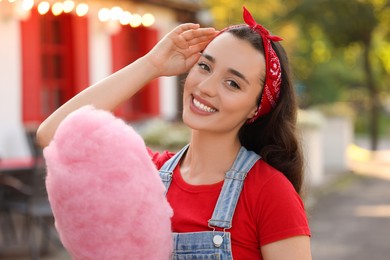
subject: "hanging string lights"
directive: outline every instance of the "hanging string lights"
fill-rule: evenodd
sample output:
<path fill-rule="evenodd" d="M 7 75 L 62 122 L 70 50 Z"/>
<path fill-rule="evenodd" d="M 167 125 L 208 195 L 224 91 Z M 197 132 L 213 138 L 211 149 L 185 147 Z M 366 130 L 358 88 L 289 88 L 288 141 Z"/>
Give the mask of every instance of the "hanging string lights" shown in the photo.
<path fill-rule="evenodd" d="M 14 5 L 15 12 L 19 18 L 24 19 L 31 10 L 36 7 L 40 15 L 44 15 L 50 12 L 54 15 L 57 16 L 62 14 L 73 13 L 81 17 L 89 14 L 93 15 L 90 9 L 90 5 L 101 6 L 97 13 L 97 17 L 101 23 L 118 23 L 125 26 L 128 25 L 132 27 L 144 26 L 148 27 L 154 24 L 155 18 L 152 14 L 148 13 L 141 14 L 133 13 L 126 9 L 117 5 L 114 5 L 116 1 L 111 1 L 71 0 L 0 0 L 0 3 L 5 2 Z"/>

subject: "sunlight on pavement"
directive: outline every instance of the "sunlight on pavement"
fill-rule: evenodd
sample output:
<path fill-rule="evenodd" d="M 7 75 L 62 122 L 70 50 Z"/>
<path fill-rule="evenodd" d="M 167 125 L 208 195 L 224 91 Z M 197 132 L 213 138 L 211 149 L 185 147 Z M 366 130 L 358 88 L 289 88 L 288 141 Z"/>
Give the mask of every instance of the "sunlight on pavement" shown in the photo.
<path fill-rule="evenodd" d="M 371 156 L 371 152 L 368 150 L 360 147 L 356 145 L 353 144 L 348 147 L 347 152 L 348 157 L 350 160 L 363 162 L 365 161 L 369 161 L 369 160 Z"/>
<path fill-rule="evenodd" d="M 390 205 L 376 205 L 374 206 L 359 206 L 355 208 L 355 216 L 362 217 L 373 217 L 386 218 L 390 218 Z"/>
<path fill-rule="evenodd" d="M 390 150 L 371 151 L 363 148 L 356 145 L 350 145 L 347 150 L 348 164 L 349 169 L 358 174 L 372 176 L 390 180 Z"/>

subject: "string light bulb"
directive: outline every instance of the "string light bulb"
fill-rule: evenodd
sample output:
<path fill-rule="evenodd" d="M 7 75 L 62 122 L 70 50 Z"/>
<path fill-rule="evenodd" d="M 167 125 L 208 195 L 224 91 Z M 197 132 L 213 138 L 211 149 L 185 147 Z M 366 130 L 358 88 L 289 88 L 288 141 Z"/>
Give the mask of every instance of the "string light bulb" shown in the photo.
<path fill-rule="evenodd" d="M 139 27 L 142 23 L 142 17 L 138 14 L 134 14 L 131 16 L 130 25 L 130 26 L 134 28 Z"/>
<path fill-rule="evenodd" d="M 132 14 L 130 12 L 126 11 L 124 11 L 121 15 L 119 19 L 120 24 L 125 25 L 129 25 L 129 22 L 130 24 Z"/>
<path fill-rule="evenodd" d="M 68 13 L 72 12 L 72 9 L 73 11 L 75 5 L 74 1 L 70 0 L 65 0 L 62 5 L 63 7 L 63 9 L 64 13 Z"/>
<path fill-rule="evenodd" d="M 89 6 L 88 5 L 84 3 L 80 3 L 76 8 L 76 14 L 81 17 L 86 15 L 87 14 L 89 10 Z"/>
<path fill-rule="evenodd" d="M 60 15 L 63 11 L 63 6 L 61 2 L 57 2 L 53 4 L 51 9 L 54 16 L 56 16 Z"/>
<path fill-rule="evenodd" d="M 50 7 L 50 6 L 49 2 L 45 1 L 43 1 L 39 3 L 37 8 L 39 13 L 39 14 L 43 15 L 47 13 L 49 11 Z"/>
<path fill-rule="evenodd" d="M 152 14 L 148 13 L 147 13 L 142 16 L 142 25 L 146 27 L 148 27 L 154 24 L 155 20 L 154 16 Z"/>
<path fill-rule="evenodd" d="M 34 6 L 34 0 L 23 0 L 22 3 L 22 9 L 26 11 L 30 11 Z"/>
<path fill-rule="evenodd" d="M 121 7 L 115 6 L 110 9 L 110 16 L 111 20 L 115 21 L 119 19 L 123 12 L 123 9 Z"/>
<path fill-rule="evenodd" d="M 104 8 L 100 9 L 98 13 L 98 17 L 99 21 L 104 22 L 108 21 L 110 18 L 110 10 L 107 8 Z"/>
<path fill-rule="evenodd" d="M 18 7 L 18 12 L 27 14 L 22 16 L 18 13 L 19 19 L 24 19 L 21 17 L 27 16 L 34 7 L 36 5 L 39 14 L 44 15 L 51 11 L 56 16 L 60 15 L 63 13 L 75 13 L 79 16 L 84 16 L 88 14 L 89 10 L 88 4 L 75 0 L 41 0 L 37 1 L 33 0 L 0 0 L 0 3 L 4 1 L 11 3 L 18 3 L 16 10 Z M 141 16 L 140 14 L 132 13 L 118 6 L 114 6 L 110 8 L 101 8 L 97 15 L 100 22 L 115 22 L 124 26 L 129 25 L 134 28 L 141 26 L 149 27 L 155 23 L 155 17 L 150 13 L 146 13 Z"/>

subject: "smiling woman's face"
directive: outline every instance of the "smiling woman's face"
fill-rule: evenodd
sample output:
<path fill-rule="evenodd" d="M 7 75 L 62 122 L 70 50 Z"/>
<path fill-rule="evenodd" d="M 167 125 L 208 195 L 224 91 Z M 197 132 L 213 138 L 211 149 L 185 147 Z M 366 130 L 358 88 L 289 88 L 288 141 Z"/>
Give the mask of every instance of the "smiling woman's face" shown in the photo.
<path fill-rule="evenodd" d="M 238 38 L 227 32 L 218 36 L 207 46 L 199 60 L 190 71 L 185 83 L 183 98 L 183 121 L 190 127 L 194 129 L 201 130 L 223 132 L 238 131 L 241 126 L 250 118 L 253 116 L 257 109 L 257 100 L 261 91 L 264 78 L 265 66 L 265 62 L 263 54 L 257 50 L 248 42 Z"/>

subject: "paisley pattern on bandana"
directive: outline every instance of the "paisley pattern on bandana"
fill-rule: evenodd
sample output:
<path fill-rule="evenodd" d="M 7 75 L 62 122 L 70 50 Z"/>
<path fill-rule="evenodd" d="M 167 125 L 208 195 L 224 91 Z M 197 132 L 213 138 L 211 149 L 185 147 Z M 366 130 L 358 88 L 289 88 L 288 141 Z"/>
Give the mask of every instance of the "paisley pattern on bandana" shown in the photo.
<path fill-rule="evenodd" d="M 270 35 L 269 31 L 259 24 L 256 23 L 252 16 L 247 9 L 243 6 L 243 15 L 245 23 L 251 28 L 261 36 L 263 42 L 266 67 L 266 71 L 265 82 L 261 97 L 260 103 L 255 116 L 248 120 L 248 123 L 251 123 L 261 116 L 268 114 L 276 105 L 279 98 L 280 93 L 281 79 L 281 67 L 279 59 L 271 44 L 271 41 L 280 41 L 283 39 L 277 36 Z"/>

